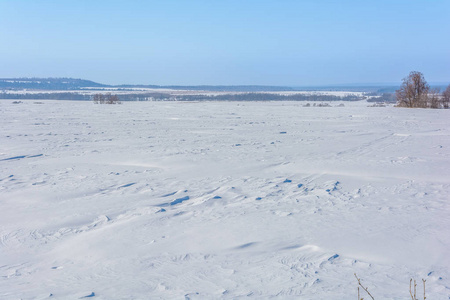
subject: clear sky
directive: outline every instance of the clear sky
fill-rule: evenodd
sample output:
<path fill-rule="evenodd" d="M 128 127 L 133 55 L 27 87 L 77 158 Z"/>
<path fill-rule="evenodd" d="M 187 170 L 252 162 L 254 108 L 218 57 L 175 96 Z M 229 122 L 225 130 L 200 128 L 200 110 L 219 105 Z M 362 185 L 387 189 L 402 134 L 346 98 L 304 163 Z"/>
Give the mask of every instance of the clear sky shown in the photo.
<path fill-rule="evenodd" d="M 397 83 L 412 70 L 422 71 L 429 82 L 450 82 L 450 0 L 273 0 L 269 1 L 238 0 L 135 1 L 93 0 L 0 0 L 0 77 L 70 77 L 88 79 L 107 84 L 134 83 L 138 84 L 185 85 L 219 84 L 230 85 L 256 84 L 261 85 L 292 85 L 297 86 L 360 83 Z"/>

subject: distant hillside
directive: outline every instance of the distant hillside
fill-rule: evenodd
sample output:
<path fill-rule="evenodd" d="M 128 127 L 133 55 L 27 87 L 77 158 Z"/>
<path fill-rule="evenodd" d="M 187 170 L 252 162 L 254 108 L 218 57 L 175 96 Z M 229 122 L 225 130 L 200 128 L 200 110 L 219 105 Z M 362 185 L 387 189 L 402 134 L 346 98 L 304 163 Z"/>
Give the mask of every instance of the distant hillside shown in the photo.
<path fill-rule="evenodd" d="M 82 89 L 88 87 L 109 87 L 106 85 L 100 84 L 92 81 L 80 79 L 66 78 L 0 78 L 0 89 L 17 90 L 26 89 L 49 90 L 73 90 Z"/>
<path fill-rule="evenodd" d="M 269 91 L 287 91 L 294 90 L 290 87 L 270 86 L 242 85 L 244 86 L 221 86 L 223 85 L 213 86 L 204 85 L 196 86 L 187 86 L 171 85 L 167 86 L 155 85 L 135 85 L 131 84 L 115 85 L 110 85 L 102 84 L 88 80 L 68 78 L 0 78 L 0 89 L 7 90 L 21 90 L 25 89 L 34 90 L 76 90 L 88 88 L 116 88 L 123 89 L 142 88 L 163 89 L 186 90 L 204 90 L 213 91 L 246 92 Z"/>

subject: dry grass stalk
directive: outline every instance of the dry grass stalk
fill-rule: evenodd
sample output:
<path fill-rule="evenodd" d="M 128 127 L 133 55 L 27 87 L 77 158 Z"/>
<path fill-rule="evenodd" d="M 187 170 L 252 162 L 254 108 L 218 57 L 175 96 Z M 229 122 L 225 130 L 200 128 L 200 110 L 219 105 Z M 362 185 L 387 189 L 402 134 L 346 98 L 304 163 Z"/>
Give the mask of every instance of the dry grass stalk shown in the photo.
<path fill-rule="evenodd" d="M 410 282 L 410 290 L 409 288 L 410 295 L 412 300 L 418 300 L 417 295 L 417 284 L 415 279 L 414 282 L 414 289 L 412 286 L 413 279 L 411 277 Z M 354 275 L 358 282 L 358 300 L 363 300 L 363 298 L 360 298 L 360 287 L 370 296 L 372 300 L 374 300 L 374 298 L 370 293 L 367 288 L 362 285 L 361 282 L 360 278 L 357 277 L 356 273 L 354 273 Z M 423 300 L 426 300 L 426 294 L 425 290 L 426 286 L 426 280 L 422 279 L 423 285 Z"/>
<path fill-rule="evenodd" d="M 413 280 L 411 277 L 410 282 L 410 291 L 411 299 L 414 300 L 418 300 L 416 295 L 416 286 L 417 288 L 416 280 L 414 280 L 414 295 L 413 292 L 412 284 Z M 426 300 L 425 286 L 426 280 L 422 279 L 423 285 L 423 292 L 424 292 L 423 296 L 423 300 Z"/>
<path fill-rule="evenodd" d="M 415 292 L 413 296 L 412 289 L 412 283 L 413 279 L 411 277 L 410 282 L 410 288 L 409 290 L 411 297 L 412 300 L 417 300 L 415 296 Z"/>
<path fill-rule="evenodd" d="M 368 290 L 369 289 L 365 287 L 361 284 L 360 280 L 361 279 L 357 277 L 356 273 L 354 273 L 354 275 L 356 278 L 358 282 L 359 286 L 361 286 L 364 291 L 366 291 L 366 292 L 372 299 L 373 300 L 374 300 L 374 298 L 370 293 Z M 359 288 L 358 290 L 358 298 L 359 298 Z M 358 299 L 359 300 L 363 299 L 361 298 L 362 299 Z"/>
<path fill-rule="evenodd" d="M 423 283 L 424 294 L 423 299 L 426 300 L 425 290 L 425 286 L 426 280 L 422 279 Z"/>

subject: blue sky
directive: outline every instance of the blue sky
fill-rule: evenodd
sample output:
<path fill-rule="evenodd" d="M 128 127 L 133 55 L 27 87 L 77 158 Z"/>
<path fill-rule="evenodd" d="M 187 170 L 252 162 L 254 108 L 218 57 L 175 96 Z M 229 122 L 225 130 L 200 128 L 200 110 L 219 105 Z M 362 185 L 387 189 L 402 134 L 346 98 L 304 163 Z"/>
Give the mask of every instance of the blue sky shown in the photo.
<path fill-rule="evenodd" d="M 299 0 L 181 1 L 102 1 L 68 0 L 50 1 L 0 0 L 0 77 L 75 77 L 111 84 L 122 83 L 196 85 L 209 84 L 242 85 L 246 84 L 299 86 L 362 83 L 397 83 L 412 70 L 422 71 L 429 82 L 450 82 L 450 0 L 364 0 L 352 1 Z"/>

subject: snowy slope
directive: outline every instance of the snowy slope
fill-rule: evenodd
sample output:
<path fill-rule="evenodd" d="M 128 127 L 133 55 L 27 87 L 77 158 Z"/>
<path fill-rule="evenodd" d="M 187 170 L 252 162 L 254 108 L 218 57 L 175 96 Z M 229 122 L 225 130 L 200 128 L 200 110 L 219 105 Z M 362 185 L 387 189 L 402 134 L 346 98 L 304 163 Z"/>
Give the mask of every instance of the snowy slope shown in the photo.
<path fill-rule="evenodd" d="M 244 298 L 317 299 L 356 299 L 356 272 L 377 299 L 409 299 L 409 278 L 427 279 L 427 299 L 450 299 L 450 111 L 368 107 L 366 102 L 345 103 L 345 107 L 303 107 L 303 102 L 214 102 L 188 103 L 166 102 L 137 102 L 118 105 L 95 105 L 87 102 L 45 101 L 41 105 L 29 100 L 19 105 L 5 99 L 0 106 L 0 299 L 76 299 L 87 297 L 94 299 L 236 299 Z"/>

